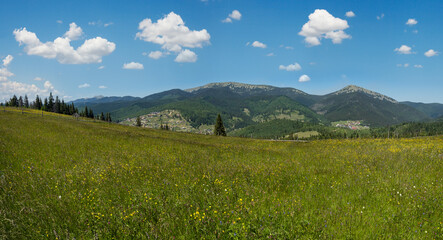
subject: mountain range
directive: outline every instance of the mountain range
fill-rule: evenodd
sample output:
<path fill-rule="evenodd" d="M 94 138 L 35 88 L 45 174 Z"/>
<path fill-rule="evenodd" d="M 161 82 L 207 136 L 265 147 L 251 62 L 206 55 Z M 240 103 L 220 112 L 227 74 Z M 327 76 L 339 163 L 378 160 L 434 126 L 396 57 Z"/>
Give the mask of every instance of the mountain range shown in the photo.
<path fill-rule="evenodd" d="M 174 110 L 174 114 L 179 114 L 181 119 L 196 129 L 203 125 L 213 125 L 216 117 L 220 113 L 228 131 L 232 131 L 249 126 L 265 123 L 277 119 L 297 120 L 316 124 L 329 125 L 332 121 L 357 120 L 370 127 L 386 126 L 406 122 L 426 121 L 443 117 L 443 104 L 437 103 L 430 104 L 409 102 L 399 102 L 387 96 L 357 86 L 351 85 L 332 93 L 324 95 L 313 95 L 294 88 L 283 88 L 266 85 L 255 85 L 232 82 L 210 83 L 203 86 L 184 90 L 174 89 L 150 95 L 142 98 L 129 96 L 121 97 L 108 97 L 100 96 L 92 98 L 80 99 L 73 101 L 77 107 L 82 108 L 86 106 L 96 113 L 105 112 L 111 113 L 113 121 L 127 121 L 136 117 L 159 112 Z"/>

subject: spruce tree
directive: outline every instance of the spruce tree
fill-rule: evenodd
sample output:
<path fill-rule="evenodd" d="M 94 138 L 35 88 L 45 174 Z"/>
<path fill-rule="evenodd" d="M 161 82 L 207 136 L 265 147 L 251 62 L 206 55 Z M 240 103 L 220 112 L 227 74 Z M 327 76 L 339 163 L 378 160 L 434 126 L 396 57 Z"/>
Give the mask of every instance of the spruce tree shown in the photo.
<path fill-rule="evenodd" d="M 27 95 L 25 95 L 24 100 L 24 104 L 25 108 L 29 108 L 29 101 Z"/>
<path fill-rule="evenodd" d="M 104 113 L 102 112 L 101 111 L 100 119 L 101 121 L 105 121 Z"/>
<path fill-rule="evenodd" d="M 139 115 L 136 119 L 136 125 L 137 127 L 141 127 L 141 120 Z"/>
<path fill-rule="evenodd" d="M 216 120 L 216 123 L 214 127 L 214 135 L 219 136 L 226 136 L 226 133 L 225 128 L 223 124 L 223 122 L 219 113 Z"/>
<path fill-rule="evenodd" d="M 54 99 L 51 91 L 49 96 L 48 103 L 46 110 L 47 111 L 52 112 L 54 111 L 53 107 L 54 109 Z"/>

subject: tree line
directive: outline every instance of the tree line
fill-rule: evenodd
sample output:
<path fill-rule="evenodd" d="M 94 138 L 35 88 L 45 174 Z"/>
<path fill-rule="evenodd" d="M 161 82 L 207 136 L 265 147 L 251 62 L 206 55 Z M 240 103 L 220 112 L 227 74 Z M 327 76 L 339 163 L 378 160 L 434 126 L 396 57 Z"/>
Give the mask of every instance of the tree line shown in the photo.
<path fill-rule="evenodd" d="M 74 103 L 66 103 L 57 96 L 54 99 L 52 92 L 51 92 L 48 97 L 43 99 L 37 95 L 34 101 L 30 101 L 27 95 L 18 97 L 15 95 L 8 100 L 6 100 L 4 104 L 2 102 L 0 105 L 12 107 L 23 108 L 27 108 L 62 114 L 67 115 L 73 115 L 78 114 L 78 116 L 100 120 L 110 122 L 112 121 L 110 112 L 105 114 L 103 112 L 99 115 L 94 115 L 93 110 L 85 105 L 85 108 L 79 111 L 79 109 L 75 107 Z"/>

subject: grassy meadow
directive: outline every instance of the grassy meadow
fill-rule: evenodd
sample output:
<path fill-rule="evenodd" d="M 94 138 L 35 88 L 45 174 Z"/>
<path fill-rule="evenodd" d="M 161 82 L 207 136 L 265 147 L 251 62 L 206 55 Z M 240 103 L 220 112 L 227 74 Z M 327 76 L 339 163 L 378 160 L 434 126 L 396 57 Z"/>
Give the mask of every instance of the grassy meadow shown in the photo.
<path fill-rule="evenodd" d="M 377 139 L 327 140 L 304 142 L 285 142 L 209 136 L 139 128 L 101 122 L 78 121 L 74 118 L 0 111 L 0 239 L 110 239 L 114 238 L 143 239 L 443 239 L 443 136 L 408 139 Z"/>

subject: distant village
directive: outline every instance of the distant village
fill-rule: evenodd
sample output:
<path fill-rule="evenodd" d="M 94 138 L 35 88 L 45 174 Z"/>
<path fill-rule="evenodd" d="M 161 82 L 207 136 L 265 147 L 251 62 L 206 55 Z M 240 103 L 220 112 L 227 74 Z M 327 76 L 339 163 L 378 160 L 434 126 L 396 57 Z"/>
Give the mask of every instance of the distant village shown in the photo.
<path fill-rule="evenodd" d="M 369 129 L 369 126 L 367 126 L 361 125 L 361 121 L 339 121 L 341 122 L 337 122 L 333 123 L 333 126 L 343 128 L 347 128 L 352 130 L 356 130 Z"/>

